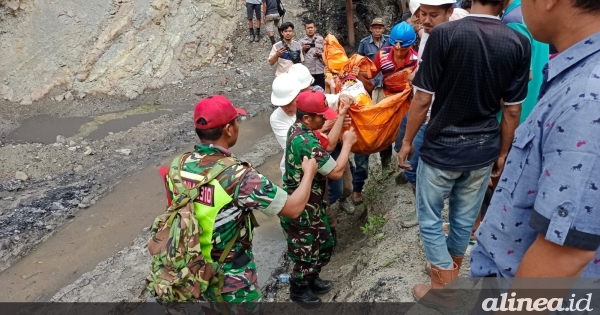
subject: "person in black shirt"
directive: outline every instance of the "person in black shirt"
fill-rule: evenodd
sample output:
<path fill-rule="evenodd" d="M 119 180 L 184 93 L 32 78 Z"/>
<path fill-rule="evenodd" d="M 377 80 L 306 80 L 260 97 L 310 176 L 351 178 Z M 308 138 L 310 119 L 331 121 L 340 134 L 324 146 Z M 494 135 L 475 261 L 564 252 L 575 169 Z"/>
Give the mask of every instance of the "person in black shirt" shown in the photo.
<path fill-rule="evenodd" d="M 434 94 L 430 120 L 426 129 L 417 172 L 417 204 L 420 234 L 428 261 L 431 265 L 431 286 L 419 284 L 413 288 L 414 297 L 419 300 L 432 288 L 441 288 L 458 276 L 458 271 L 469 242 L 473 225 L 481 207 L 490 176 L 499 176 L 520 119 L 521 103 L 527 97 L 531 52 L 529 40 L 502 23 L 498 17 L 509 0 L 474 0 L 472 4 L 472 14 L 460 20 L 437 25 L 430 34 L 420 67 L 413 82 L 416 92 L 410 108 L 406 133 L 398 156 L 400 168 L 411 169 L 406 159 L 413 151 L 413 139 L 425 119 Z M 444 195 L 449 195 L 449 209 L 450 233 L 446 239 L 442 228 L 441 211 L 444 207 Z M 501 124 L 497 121 L 496 114 L 504 109 Z"/>

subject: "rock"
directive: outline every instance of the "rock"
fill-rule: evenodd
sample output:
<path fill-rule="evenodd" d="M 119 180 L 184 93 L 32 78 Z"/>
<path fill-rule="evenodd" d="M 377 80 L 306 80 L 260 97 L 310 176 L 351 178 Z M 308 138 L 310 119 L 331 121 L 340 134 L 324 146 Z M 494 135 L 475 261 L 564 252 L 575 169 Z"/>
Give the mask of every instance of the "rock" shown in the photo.
<path fill-rule="evenodd" d="M 68 150 L 71 151 L 76 151 L 77 149 L 77 147 L 73 146 L 75 147 L 68 147 Z"/>
<path fill-rule="evenodd" d="M 95 154 L 94 150 L 91 148 L 87 147 L 85 153 L 84 151 L 84 155 L 88 156 L 93 155 Z"/>
<path fill-rule="evenodd" d="M 27 181 L 28 179 L 28 175 L 25 173 L 21 171 L 17 171 L 15 174 L 15 179 L 22 181 Z"/>
<path fill-rule="evenodd" d="M 85 98 L 87 94 L 85 93 L 80 93 L 79 96 L 80 100 L 81 99 Z"/>
<path fill-rule="evenodd" d="M 131 149 L 118 149 L 120 150 L 116 150 L 116 152 L 124 155 L 129 156 L 131 153 Z"/>
<path fill-rule="evenodd" d="M 80 209 L 84 209 L 89 208 L 89 205 L 83 203 L 79 203 L 78 206 Z"/>
<path fill-rule="evenodd" d="M 54 97 L 54 99 L 56 102 L 60 102 L 64 100 L 65 96 L 65 94 L 61 94 L 59 95 Z"/>
<path fill-rule="evenodd" d="M 249 90 L 245 93 L 249 96 L 250 96 L 254 93 L 250 90 Z"/>
<path fill-rule="evenodd" d="M 48 230 L 52 230 L 53 229 L 52 225 L 47 225 L 44 227 Z"/>
<path fill-rule="evenodd" d="M 81 172 L 83 170 L 83 166 L 81 165 L 77 165 L 74 169 L 73 167 L 73 171 L 77 172 Z"/>
<path fill-rule="evenodd" d="M 73 94 L 72 95 L 71 91 L 68 91 L 65 95 L 65 100 L 70 101 L 74 99 Z"/>
<path fill-rule="evenodd" d="M 72 140 L 70 141 L 69 142 L 69 146 L 72 146 L 70 147 L 75 146 L 77 145 L 77 142 L 76 142 Z"/>
<path fill-rule="evenodd" d="M 83 146 L 87 146 L 89 143 L 89 142 L 84 140 L 82 141 L 81 142 L 82 147 Z"/>
<path fill-rule="evenodd" d="M 224 89 L 228 92 L 231 92 L 232 90 L 232 88 L 231 87 L 227 87 Z"/>
<path fill-rule="evenodd" d="M 238 83 L 237 86 L 238 89 L 243 89 L 244 87 L 242 83 Z"/>
<path fill-rule="evenodd" d="M 24 97 L 22 101 L 21 100 L 20 105 L 32 105 L 33 101 L 32 103 L 31 97 Z"/>
<path fill-rule="evenodd" d="M 60 135 L 59 134 L 56 138 L 56 143 L 65 144 L 66 142 L 66 138 L 64 136 Z"/>

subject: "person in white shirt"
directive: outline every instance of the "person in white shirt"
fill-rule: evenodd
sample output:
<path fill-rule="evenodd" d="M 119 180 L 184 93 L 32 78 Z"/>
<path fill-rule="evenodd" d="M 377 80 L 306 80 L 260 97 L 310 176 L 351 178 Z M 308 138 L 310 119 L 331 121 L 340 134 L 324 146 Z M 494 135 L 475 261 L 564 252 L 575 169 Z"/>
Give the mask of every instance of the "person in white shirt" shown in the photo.
<path fill-rule="evenodd" d="M 300 82 L 291 74 L 287 73 L 283 73 L 274 79 L 272 86 L 271 103 L 277 107 L 270 117 L 270 124 L 278 142 L 285 152 L 287 135 L 289 128 L 296 122 L 296 99 L 301 90 Z M 281 159 L 280 168 L 283 177 L 285 169 L 284 165 L 285 155 Z"/>

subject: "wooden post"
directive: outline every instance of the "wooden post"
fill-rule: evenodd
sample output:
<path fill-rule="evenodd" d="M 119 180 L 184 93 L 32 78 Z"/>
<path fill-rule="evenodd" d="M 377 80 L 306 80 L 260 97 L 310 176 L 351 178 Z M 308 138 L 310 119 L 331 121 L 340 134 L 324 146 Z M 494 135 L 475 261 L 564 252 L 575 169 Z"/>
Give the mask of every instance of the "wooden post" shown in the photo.
<path fill-rule="evenodd" d="M 353 13 L 353 7 L 352 0 L 346 0 L 347 21 L 348 33 L 348 41 L 349 45 L 354 47 L 355 45 L 355 34 L 354 30 Z"/>

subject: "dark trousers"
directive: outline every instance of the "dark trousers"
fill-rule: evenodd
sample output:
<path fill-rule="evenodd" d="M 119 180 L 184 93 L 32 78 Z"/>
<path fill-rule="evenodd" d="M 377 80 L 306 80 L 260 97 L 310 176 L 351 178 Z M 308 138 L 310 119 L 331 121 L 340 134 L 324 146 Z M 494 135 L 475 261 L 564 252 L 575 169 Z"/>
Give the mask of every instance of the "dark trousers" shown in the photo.
<path fill-rule="evenodd" d="M 325 89 L 325 74 L 323 73 L 321 74 L 311 74 L 314 79 L 314 81 L 312 85 L 317 85 L 324 89 Z"/>
<path fill-rule="evenodd" d="M 352 174 L 353 176 L 353 192 L 362 192 L 365 182 L 368 178 L 369 168 L 368 169 L 369 161 L 369 155 L 358 154 L 354 154 L 355 169 Z M 387 166 L 391 162 L 392 152 L 392 144 L 389 147 L 379 153 L 381 158 L 382 166 Z"/>

